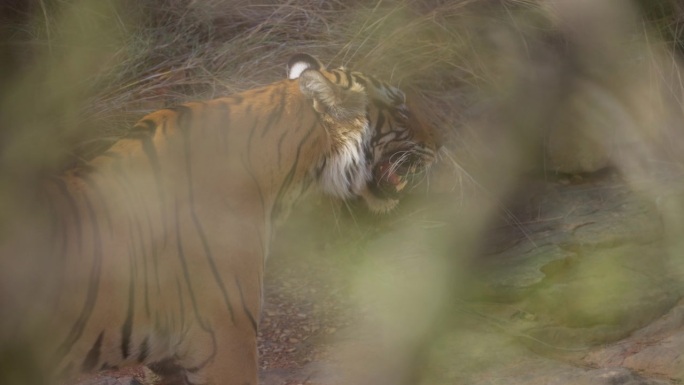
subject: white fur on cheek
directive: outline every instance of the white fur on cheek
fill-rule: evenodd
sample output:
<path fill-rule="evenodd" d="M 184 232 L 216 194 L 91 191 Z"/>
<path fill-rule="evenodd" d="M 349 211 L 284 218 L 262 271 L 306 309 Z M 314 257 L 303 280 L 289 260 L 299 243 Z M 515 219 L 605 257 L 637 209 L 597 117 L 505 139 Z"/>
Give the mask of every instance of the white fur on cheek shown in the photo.
<path fill-rule="evenodd" d="M 321 174 L 320 181 L 322 189 L 329 194 L 344 199 L 359 195 L 371 178 L 371 174 L 364 150 L 370 138 L 368 123 L 364 122 L 362 131 L 349 133 L 343 146 L 335 150 L 328 158 Z"/>

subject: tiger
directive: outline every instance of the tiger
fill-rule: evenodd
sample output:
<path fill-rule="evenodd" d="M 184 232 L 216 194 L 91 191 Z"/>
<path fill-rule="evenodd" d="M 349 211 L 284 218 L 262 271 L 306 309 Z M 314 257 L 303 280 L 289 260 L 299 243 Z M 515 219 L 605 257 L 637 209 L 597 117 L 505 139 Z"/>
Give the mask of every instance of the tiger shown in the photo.
<path fill-rule="evenodd" d="M 34 218 L 16 221 L 1 240 L 0 301 L 4 314 L 0 319 L 0 383 L 62 384 L 84 373 L 142 365 L 190 384 L 237 385 L 258 384 L 257 333 L 263 299 L 264 268 L 275 228 L 303 196 L 314 190 L 343 201 L 360 200 L 374 214 L 392 211 L 408 188 L 416 186 L 434 161 L 437 145 L 432 129 L 413 113 L 402 90 L 361 72 L 341 68 L 329 70 L 318 59 L 307 54 L 295 54 L 288 62 L 287 79 L 232 95 L 201 102 L 191 102 L 148 114 L 107 150 L 86 163 L 44 181 L 36 194 Z"/>

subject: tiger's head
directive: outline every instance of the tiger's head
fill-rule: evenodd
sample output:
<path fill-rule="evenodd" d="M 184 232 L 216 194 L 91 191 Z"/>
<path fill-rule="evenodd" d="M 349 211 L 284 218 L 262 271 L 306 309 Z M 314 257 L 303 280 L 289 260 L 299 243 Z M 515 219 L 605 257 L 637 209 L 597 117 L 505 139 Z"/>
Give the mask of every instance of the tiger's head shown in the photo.
<path fill-rule="evenodd" d="M 340 198 L 362 197 L 371 211 L 381 213 L 389 211 L 398 204 L 400 196 L 419 182 L 435 158 L 436 144 L 431 130 L 416 117 L 407 103 L 404 92 L 371 76 L 342 68 L 327 70 L 323 64 L 313 57 L 305 54 L 298 54 L 291 58 L 288 64 L 288 79 L 298 79 L 302 94 L 312 100 L 313 106 L 330 139 L 331 148 L 330 155 L 322 160 L 316 169 L 316 176 L 325 191 Z"/>

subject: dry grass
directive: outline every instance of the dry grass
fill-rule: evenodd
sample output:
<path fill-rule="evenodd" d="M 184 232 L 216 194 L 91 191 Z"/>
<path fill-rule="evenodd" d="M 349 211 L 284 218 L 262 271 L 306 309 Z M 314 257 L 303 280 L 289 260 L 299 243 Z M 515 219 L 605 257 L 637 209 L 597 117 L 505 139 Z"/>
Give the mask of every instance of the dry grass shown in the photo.
<path fill-rule="evenodd" d="M 329 2 L 306 0 L 284 2 L 219 0 L 191 2 L 181 0 L 105 1 L 70 0 L 64 1 L 13 2 L 5 5 L 4 42 L 5 72 L 8 86 L 3 88 L 3 121 L 3 134 L 9 137 L 4 146 L 20 147 L 27 126 L 34 127 L 52 149 L 58 142 L 60 150 L 87 157 L 101 148 L 92 144 L 93 140 L 109 142 L 146 112 L 190 99 L 202 99 L 239 91 L 283 78 L 286 59 L 295 52 L 308 52 L 335 66 L 344 65 L 374 73 L 399 86 L 418 89 L 439 112 L 441 95 L 468 86 L 477 88 L 494 82 L 496 77 L 481 42 L 485 17 L 480 12 L 489 8 L 488 1 L 431 2 L 427 1 Z M 443 127 L 451 114 L 434 115 Z M 61 156 L 54 155 L 39 163 L 54 164 Z M 491 18 L 507 18 L 504 12 Z M 510 2 L 511 7 L 527 6 Z M 4 159 L 4 166 L 15 161 Z"/>
<path fill-rule="evenodd" d="M 36 169 L 73 160 L 73 156 L 87 158 L 109 144 L 145 112 L 191 99 L 204 99 L 243 90 L 283 78 L 286 59 L 295 52 L 310 52 L 333 66 L 344 65 L 374 73 L 392 83 L 416 92 L 426 109 L 426 113 L 452 142 L 459 142 L 463 111 L 485 95 L 497 98 L 511 92 L 520 73 L 541 55 L 556 52 L 565 45 L 545 7 L 547 2 L 537 0 L 383 1 L 327 1 L 311 0 L 271 1 L 225 0 L 189 1 L 181 0 L 29 1 L 16 0 L 3 3 L 2 60 L 5 86 L 2 93 L 3 149 L 20 148 L 18 159 L 4 157 L 0 165 L 12 167 L 33 148 L 36 136 L 44 139 Z M 675 0 L 662 0 L 654 2 L 640 1 L 644 14 L 672 45 L 677 45 L 681 36 L 682 7 Z"/>

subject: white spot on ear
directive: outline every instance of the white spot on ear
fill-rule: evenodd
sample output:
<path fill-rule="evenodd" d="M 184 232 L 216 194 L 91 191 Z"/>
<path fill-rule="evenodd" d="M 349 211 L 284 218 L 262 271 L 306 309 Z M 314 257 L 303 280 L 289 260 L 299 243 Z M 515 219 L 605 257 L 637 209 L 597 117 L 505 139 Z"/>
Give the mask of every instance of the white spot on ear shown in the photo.
<path fill-rule="evenodd" d="M 309 63 L 301 61 L 295 63 L 289 68 L 288 75 L 288 79 L 298 79 L 302 72 L 303 72 L 307 69 L 311 68 L 311 67 L 310 63 Z"/>

